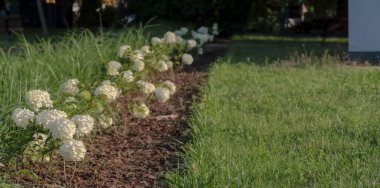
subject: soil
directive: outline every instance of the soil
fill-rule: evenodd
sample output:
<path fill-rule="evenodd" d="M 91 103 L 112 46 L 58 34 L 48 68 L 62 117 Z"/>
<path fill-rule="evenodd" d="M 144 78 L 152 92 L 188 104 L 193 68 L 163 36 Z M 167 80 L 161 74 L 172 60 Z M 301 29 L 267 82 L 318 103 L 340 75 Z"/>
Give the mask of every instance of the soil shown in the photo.
<path fill-rule="evenodd" d="M 70 162 L 66 162 L 65 172 L 62 164 L 50 170 L 42 170 L 39 175 L 41 179 L 37 182 L 27 177 L 16 178 L 16 182 L 27 186 L 56 187 L 64 186 L 65 187 L 164 187 L 160 180 L 166 171 L 177 168 L 178 160 L 175 153 L 180 150 L 184 143 L 191 138 L 191 131 L 187 123 L 186 119 L 191 112 L 190 108 L 194 101 L 199 98 L 199 89 L 204 83 L 207 76 L 207 71 L 211 63 L 221 56 L 225 54 L 227 47 L 227 43 L 212 43 L 205 46 L 203 55 L 195 57 L 195 61 L 192 65 L 174 73 L 174 78 L 172 81 L 177 85 L 177 91 L 167 103 L 157 103 L 150 105 L 151 115 L 145 119 L 136 119 L 123 109 L 120 112 L 120 125 L 103 131 L 102 134 L 98 134 L 86 141 L 87 152 L 86 161 L 76 164 Z M 122 98 L 120 101 L 121 106 L 125 105 L 126 101 Z M 39 172 L 34 167 L 33 172 Z"/>

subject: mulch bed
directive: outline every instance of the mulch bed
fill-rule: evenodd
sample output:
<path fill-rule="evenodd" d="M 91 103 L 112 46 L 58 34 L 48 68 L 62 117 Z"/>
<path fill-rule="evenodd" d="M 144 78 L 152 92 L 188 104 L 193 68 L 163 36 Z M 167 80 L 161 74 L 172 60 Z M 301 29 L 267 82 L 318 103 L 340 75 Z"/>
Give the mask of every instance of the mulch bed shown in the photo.
<path fill-rule="evenodd" d="M 167 103 L 157 103 L 150 105 L 151 115 L 145 119 L 136 119 L 122 109 L 120 113 L 120 126 L 108 129 L 92 138 L 88 139 L 91 143 L 86 142 L 87 152 L 86 161 L 75 167 L 75 163 L 66 163 L 66 179 L 65 177 L 62 164 L 52 170 L 47 174 L 45 169 L 40 175 L 40 180 L 36 186 L 36 182 L 24 177 L 17 178 L 15 182 L 29 186 L 33 186 L 58 187 L 58 185 L 68 187 L 148 187 L 163 186 L 158 180 L 166 171 L 177 167 L 178 163 L 175 156 L 175 152 L 179 151 L 184 142 L 191 139 L 190 130 L 186 120 L 190 112 L 189 108 L 198 97 L 200 86 L 204 83 L 207 76 L 207 70 L 210 64 L 225 53 L 227 49 L 227 44 L 223 43 L 206 44 L 203 57 L 195 57 L 196 60 L 193 65 L 175 73 L 174 82 L 177 87 L 177 91 Z M 120 99 L 121 107 L 125 103 L 125 99 Z"/>

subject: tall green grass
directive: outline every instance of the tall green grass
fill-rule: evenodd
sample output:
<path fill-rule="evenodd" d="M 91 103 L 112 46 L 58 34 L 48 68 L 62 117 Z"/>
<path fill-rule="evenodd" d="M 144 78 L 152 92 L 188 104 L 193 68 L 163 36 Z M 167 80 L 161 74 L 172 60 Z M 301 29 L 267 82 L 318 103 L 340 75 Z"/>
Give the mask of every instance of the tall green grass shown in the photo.
<path fill-rule="evenodd" d="M 375 67 L 352 67 L 341 65 L 323 65 L 311 64 L 297 67 L 269 66 L 259 66 L 252 64 L 223 61 L 216 64 L 211 70 L 207 85 L 203 87 L 201 101 L 195 106 L 190 122 L 193 132 L 193 141 L 186 146 L 185 161 L 185 169 L 175 171 L 167 174 L 167 182 L 170 187 L 380 187 L 380 159 L 380 110 L 380 70 Z"/>
<path fill-rule="evenodd" d="M 14 127 L 10 117 L 13 110 L 17 107 L 25 107 L 24 100 L 25 92 L 32 89 L 40 89 L 49 91 L 52 95 L 53 99 L 59 96 L 58 91 L 60 84 L 69 79 L 77 78 L 83 84 L 90 87 L 95 87 L 95 81 L 100 81 L 104 76 L 105 65 L 111 60 L 115 60 L 117 51 L 120 45 L 127 44 L 133 47 L 144 45 L 147 41 L 146 35 L 143 28 L 132 29 L 116 32 L 107 32 L 99 34 L 94 34 L 88 30 L 65 33 L 59 38 L 41 39 L 30 43 L 24 36 L 19 36 L 19 42 L 12 47 L 5 49 L 0 49 L 0 102 L 1 106 L 0 110 L 0 162 L 4 162 L 13 154 L 6 150 L 8 144 L 1 141 L 11 136 L 15 136 L 14 140 L 17 140 L 17 128 Z"/>

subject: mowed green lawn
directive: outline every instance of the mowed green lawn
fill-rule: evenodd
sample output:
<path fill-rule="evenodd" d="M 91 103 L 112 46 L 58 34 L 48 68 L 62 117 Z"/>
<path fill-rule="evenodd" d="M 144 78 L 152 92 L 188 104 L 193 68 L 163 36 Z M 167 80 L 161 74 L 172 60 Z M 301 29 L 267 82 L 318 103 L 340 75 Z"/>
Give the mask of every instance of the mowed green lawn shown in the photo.
<path fill-rule="evenodd" d="M 352 67 L 334 64 L 330 65 L 307 65 L 300 67 L 262 66 L 246 63 L 239 63 L 224 60 L 213 66 L 207 84 L 203 87 L 201 101 L 194 108 L 190 122 L 193 129 L 193 141 L 186 146 L 185 161 L 185 169 L 167 174 L 167 182 L 172 187 L 380 187 L 380 69 L 375 67 Z M 229 54 L 238 54 L 236 48 L 231 50 Z"/>

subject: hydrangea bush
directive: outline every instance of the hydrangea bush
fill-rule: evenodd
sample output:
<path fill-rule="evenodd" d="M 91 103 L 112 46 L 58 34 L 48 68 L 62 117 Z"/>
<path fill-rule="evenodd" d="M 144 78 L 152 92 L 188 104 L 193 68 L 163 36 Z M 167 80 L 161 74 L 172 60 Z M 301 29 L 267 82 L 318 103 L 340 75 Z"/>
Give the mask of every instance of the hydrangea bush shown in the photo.
<path fill-rule="evenodd" d="M 94 80 L 93 87 L 87 87 L 77 79 L 69 79 L 60 86 L 59 91 L 61 98 L 54 100 L 47 90 L 30 90 L 25 93 L 25 105 L 14 110 L 12 116 L 15 125 L 30 135 L 24 150 L 20 154 L 24 160 L 35 161 L 39 160 L 48 161 L 53 153 L 59 153 L 64 161 L 80 161 L 85 158 L 86 150 L 85 144 L 80 140 L 85 136 L 90 135 L 92 130 L 108 128 L 118 122 L 114 115 L 118 113 L 117 105 L 113 105 L 121 95 L 129 96 L 127 108 L 132 116 L 139 119 L 148 117 L 150 113 L 149 104 L 156 101 L 162 103 L 167 102 L 176 91 L 176 85 L 171 80 L 158 81 L 154 79 L 155 75 L 161 74 L 193 63 L 194 59 L 191 54 L 194 52 L 203 53 L 202 45 L 214 40 L 214 36 L 218 35 L 218 25 L 214 24 L 210 35 L 208 27 L 202 27 L 195 31 L 190 32 L 188 28 L 182 28 L 173 32 L 167 32 L 162 38 L 153 37 L 149 43 L 138 48 L 134 48 L 127 44 L 120 47 L 115 54 L 115 58 L 105 63 L 104 80 Z M 131 93 L 139 93 L 137 97 Z"/>

